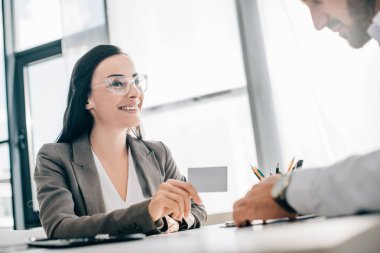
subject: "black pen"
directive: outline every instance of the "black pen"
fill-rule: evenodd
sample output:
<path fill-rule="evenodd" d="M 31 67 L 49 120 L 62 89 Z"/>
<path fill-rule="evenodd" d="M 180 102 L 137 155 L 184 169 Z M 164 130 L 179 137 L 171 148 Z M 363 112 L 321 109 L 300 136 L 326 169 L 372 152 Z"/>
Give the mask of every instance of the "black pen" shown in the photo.
<path fill-rule="evenodd" d="M 297 162 L 296 169 L 301 169 L 303 164 L 303 160 L 300 160 Z"/>
<path fill-rule="evenodd" d="M 281 174 L 279 167 L 279 163 L 277 161 L 276 170 L 276 174 Z"/>

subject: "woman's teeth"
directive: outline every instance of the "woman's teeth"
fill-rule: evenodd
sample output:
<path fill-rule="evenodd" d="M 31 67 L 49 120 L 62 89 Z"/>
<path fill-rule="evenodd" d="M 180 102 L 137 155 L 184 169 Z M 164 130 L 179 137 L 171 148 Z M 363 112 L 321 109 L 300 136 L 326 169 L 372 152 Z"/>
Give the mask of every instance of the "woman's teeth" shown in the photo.
<path fill-rule="evenodd" d="M 138 109 L 138 105 L 133 105 L 135 106 L 124 106 L 119 108 L 120 110 L 125 111 L 134 111 Z"/>

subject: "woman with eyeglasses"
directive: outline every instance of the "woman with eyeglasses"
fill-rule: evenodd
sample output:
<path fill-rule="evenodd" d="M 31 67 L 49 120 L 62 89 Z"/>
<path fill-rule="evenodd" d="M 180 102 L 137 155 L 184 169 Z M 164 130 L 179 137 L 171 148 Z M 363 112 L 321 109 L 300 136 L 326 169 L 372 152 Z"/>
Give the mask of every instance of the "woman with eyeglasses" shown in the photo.
<path fill-rule="evenodd" d="M 74 68 L 71 76 L 67 107 L 65 112 L 62 131 L 56 143 L 46 144 L 39 151 L 34 177 L 37 187 L 37 197 L 39 204 L 41 222 L 49 238 L 86 236 L 93 236 L 97 234 L 106 234 L 115 235 L 137 233 L 153 234 L 183 230 L 200 227 L 206 220 L 206 211 L 196 190 L 185 181 L 185 177 L 181 175 L 167 147 L 162 142 L 142 140 L 140 114 L 144 99 L 144 92 L 147 87 L 147 76 L 136 72 L 135 67 L 130 58 L 117 47 L 109 45 L 101 45 L 92 49 L 79 59 Z"/>

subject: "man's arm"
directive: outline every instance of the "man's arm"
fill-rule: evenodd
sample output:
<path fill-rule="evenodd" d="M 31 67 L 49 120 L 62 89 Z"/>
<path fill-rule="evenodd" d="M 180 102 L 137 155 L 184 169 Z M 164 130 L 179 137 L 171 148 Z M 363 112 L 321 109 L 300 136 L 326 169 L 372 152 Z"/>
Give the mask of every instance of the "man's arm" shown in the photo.
<path fill-rule="evenodd" d="M 333 216 L 353 214 L 364 211 L 380 211 L 380 201 L 378 189 L 380 191 L 380 150 L 366 155 L 351 157 L 345 160 L 323 169 L 310 169 L 298 172 L 293 175 L 288 189 L 286 193 L 287 201 L 298 213 L 305 214 L 312 213 L 318 215 Z"/>
<path fill-rule="evenodd" d="M 333 216 L 353 214 L 365 211 L 380 211 L 380 199 L 377 192 L 380 188 L 380 150 L 366 155 L 351 157 L 343 161 L 326 168 L 314 169 L 299 171 L 293 174 L 290 184 L 286 192 L 286 199 L 289 205 L 301 214 L 312 214 L 328 216 Z M 258 184 L 254 185 L 244 198 L 237 201 L 234 205 L 233 217 L 236 225 L 245 225 L 245 220 L 262 219 L 269 219 L 285 217 L 292 217 L 293 214 L 286 211 L 279 206 L 274 200 L 271 194 L 272 189 L 279 179 L 279 176 L 273 176 Z"/>

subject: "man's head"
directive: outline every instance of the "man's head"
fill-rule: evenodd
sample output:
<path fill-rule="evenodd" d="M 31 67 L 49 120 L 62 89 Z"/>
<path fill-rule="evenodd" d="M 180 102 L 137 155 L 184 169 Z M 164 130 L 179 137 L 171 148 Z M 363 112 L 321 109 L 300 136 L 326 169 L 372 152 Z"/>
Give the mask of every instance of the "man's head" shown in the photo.
<path fill-rule="evenodd" d="M 367 29 L 371 23 L 372 18 L 376 13 L 376 4 L 378 7 L 380 0 L 301 0 L 308 6 L 316 29 L 321 31 L 325 26 L 335 32 L 339 32 L 339 35 L 347 40 L 352 47 L 357 48 L 361 47 L 370 40 L 370 36 L 367 33 Z"/>

